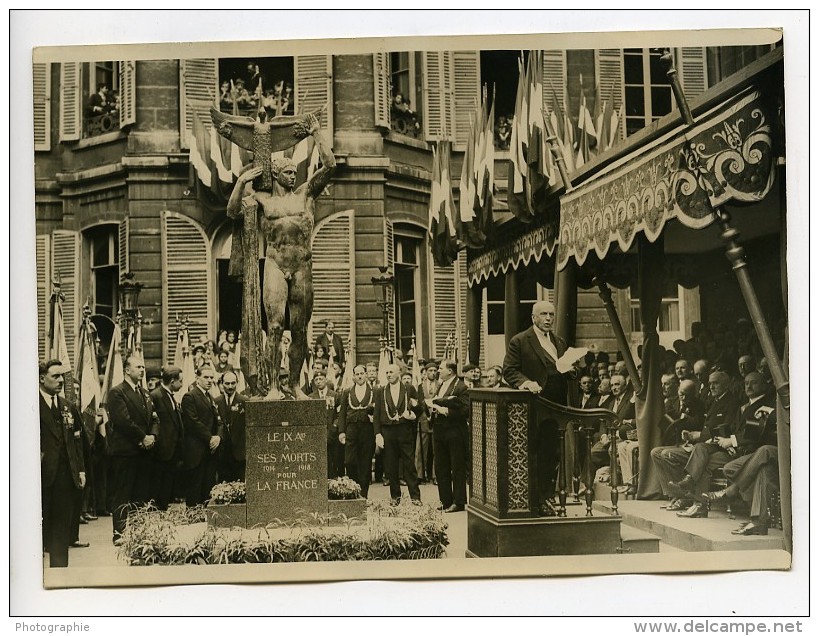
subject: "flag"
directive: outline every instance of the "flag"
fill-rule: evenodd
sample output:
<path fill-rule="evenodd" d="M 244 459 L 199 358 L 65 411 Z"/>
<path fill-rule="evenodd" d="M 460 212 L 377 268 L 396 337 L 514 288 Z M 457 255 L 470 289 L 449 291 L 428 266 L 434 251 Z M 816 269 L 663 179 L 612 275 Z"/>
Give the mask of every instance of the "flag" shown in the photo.
<path fill-rule="evenodd" d="M 527 202 L 525 191 L 525 180 L 528 174 L 528 167 L 526 146 L 528 145 L 528 121 L 529 109 L 527 92 L 528 88 L 526 81 L 522 56 L 518 61 L 519 74 L 514 113 L 510 138 L 509 182 L 507 188 L 507 203 L 510 211 L 519 219 L 525 222 L 531 221 L 533 216 Z"/>
<path fill-rule="evenodd" d="M 460 181 L 460 226 L 461 232 L 459 236 L 467 246 L 477 248 L 483 247 L 494 226 L 492 200 L 494 181 L 494 102 L 490 112 L 487 112 L 487 92 L 484 86 L 481 108 L 473 113 L 472 121 Z"/>
<path fill-rule="evenodd" d="M 519 61 L 519 73 L 518 94 L 516 101 L 515 126 L 513 126 L 510 167 L 512 187 L 507 198 L 510 211 L 520 220 L 528 223 L 545 210 L 545 198 L 548 187 L 556 183 L 556 172 L 546 141 L 546 126 L 543 114 L 543 74 L 542 53 L 538 51 L 530 51 L 524 75 L 524 66 L 522 60 Z"/>
<path fill-rule="evenodd" d="M 351 351 L 349 348 L 347 351 L 345 368 L 341 383 L 338 390 L 343 390 L 352 388 L 354 384 L 353 369 L 355 367 L 355 363 L 351 356 Z"/>
<path fill-rule="evenodd" d="M 591 146 L 590 137 L 597 138 L 597 133 L 594 128 L 593 118 L 588 108 L 587 102 L 583 85 L 582 75 L 579 76 L 580 88 L 580 102 L 578 116 L 578 147 L 576 163 L 576 168 L 580 168 L 591 159 L 590 146 Z"/>
<path fill-rule="evenodd" d="M 388 382 L 386 372 L 387 368 L 392 362 L 390 350 L 386 347 L 381 349 L 379 360 L 377 380 L 380 386 L 386 386 Z"/>
<path fill-rule="evenodd" d="M 241 174 L 243 167 L 252 162 L 252 152 L 243 148 L 221 136 L 214 126 L 204 120 L 199 114 L 200 110 L 208 108 L 207 104 L 198 103 L 191 105 L 192 113 L 192 128 L 190 140 L 190 160 L 200 181 L 207 187 L 217 194 L 222 194 L 226 190 L 225 185 L 229 185 Z"/>
<path fill-rule="evenodd" d="M 459 215 L 461 231 L 458 236 L 470 247 L 477 248 L 483 246 L 486 237 L 482 234 L 479 227 L 473 221 L 475 217 L 474 204 L 476 183 L 474 177 L 475 169 L 477 137 L 477 128 L 483 124 L 478 122 L 478 110 L 472 114 L 469 134 L 464 155 L 459 186 Z"/>
<path fill-rule="evenodd" d="M 175 394 L 177 401 L 181 401 L 189 386 L 195 382 L 195 372 L 192 353 L 191 352 L 189 342 L 189 334 L 187 323 L 183 322 L 177 326 L 177 341 L 174 356 L 173 365 L 181 369 L 182 388 Z M 237 392 L 239 389 L 237 384 Z"/>
<path fill-rule="evenodd" d="M 420 386 L 422 379 L 420 363 L 418 357 L 416 348 L 414 342 L 410 352 L 413 358 L 412 367 L 412 383 L 414 387 Z"/>
<path fill-rule="evenodd" d="M 86 317 L 82 322 L 78 333 L 77 356 L 76 365 L 80 380 L 80 392 L 77 402 L 87 430 L 93 435 L 97 410 L 101 405 L 102 400 L 96 354 L 96 330 L 90 320 Z"/>
<path fill-rule="evenodd" d="M 63 395 L 70 401 L 76 401 L 71 364 L 66 344 L 62 305 L 63 297 L 58 284 L 51 296 L 51 331 L 47 351 L 47 359 L 56 359 L 60 361 L 64 377 Z"/>
<path fill-rule="evenodd" d="M 121 329 L 117 321 L 114 328 L 108 355 L 101 393 L 102 397 L 102 404 L 107 403 L 107 396 L 110 389 L 124 381 L 123 363 L 120 350 L 121 346 Z"/>
<path fill-rule="evenodd" d="M 449 174 L 450 148 L 450 141 L 439 141 L 437 147 L 433 149 L 433 164 L 429 216 L 429 233 L 431 250 L 435 264 L 441 266 L 449 266 L 456 260 L 458 251 L 457 236 L 453 215 L 454 205 Z"/>
<path fill-rule="evenodd" d="M 527 71 L 528 101 L 529 106 L 528 123 L 527 164 L 527 199 L 532 215 L 542 214 L 545 210 L 545 198 L 547 189 L 556 182 L 556 174 L 546 142 L 546 128 L 543 114 L 542 51 L 531 51 L 529 55 L 529 65 Z"/>

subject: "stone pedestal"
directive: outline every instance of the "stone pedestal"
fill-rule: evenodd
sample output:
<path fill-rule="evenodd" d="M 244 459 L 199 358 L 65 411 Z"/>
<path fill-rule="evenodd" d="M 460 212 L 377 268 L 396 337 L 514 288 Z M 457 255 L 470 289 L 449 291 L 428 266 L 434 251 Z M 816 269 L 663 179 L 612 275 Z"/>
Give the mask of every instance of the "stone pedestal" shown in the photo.
<path fill-rule="evenodd" d="M 248 527 L 267 524 L 274 520 L 291 521 L 315 512 L 326 514 L 328 510 L 327 487 L 327 425 L 329 414 L 324 400 L 278 401 L 255 399 L 246 402 L 246 473 L 247 519 Z"/>
<path fill-rule="evenodd" d="M 538 515 L 537 460 L 533 442 L 538 423 L 544 419 L 554 419 L 563 431 L 568 426 L 576 430 L 587 413 L 565 407 L 551 408 L 531 393 L 506 389 L 475 389 L 470 391 L 471 411 L 472 485 L 467 513 L 468 524 L 467 555 L 477 557 L 523 556 L 590 554 L 615 554 L 620 546 L 620 517 L 603 514 L 591 517 L 577 516 L 579 508 L 575 507 L 572 516 L 542 517 Z"/>

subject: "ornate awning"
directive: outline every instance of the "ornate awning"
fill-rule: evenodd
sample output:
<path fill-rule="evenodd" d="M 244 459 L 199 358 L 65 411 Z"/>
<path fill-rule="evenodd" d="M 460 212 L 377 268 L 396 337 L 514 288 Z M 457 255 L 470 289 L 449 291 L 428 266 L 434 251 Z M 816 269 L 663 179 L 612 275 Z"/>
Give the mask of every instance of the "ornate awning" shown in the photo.
<path fill-rule="evenodd" d="M 550 215 L 546 222 L 515 237 L 506 237 L 502 235 L 495 239 L 496 247 L 468 261 L 468 285 L 478 284 L 492 276 L 507 272 L 510 267 L 515 270 L 522 264 L 526 267 L 531 261 L 540 262 L 544 254 L 550 257 L 554 252 L 558 228 L 556 216 Z"/>
<path fill-rule="evenodd" d="M 774 176 L 774 150 L 772 129 L 777 116 L 776 108 L 758 88 L 752 86 L 699 116 L 694 127 L 687 130 L 683 124 L 612 164 L 561 198 L 559 238 L 557 248 L 557 267 L 561 270 L 572 256 L 582 266 L 592 248 L 601 260 L 615 241 L 623 251 L 628 250 L 638 232 L 643 231 L 652 243 L 659 237 L 667 221 L 674 218 L 690 228 L 704 228 L 714 221 L 713 208 L 729 201 L 758 202 L 771 190 Z"/>

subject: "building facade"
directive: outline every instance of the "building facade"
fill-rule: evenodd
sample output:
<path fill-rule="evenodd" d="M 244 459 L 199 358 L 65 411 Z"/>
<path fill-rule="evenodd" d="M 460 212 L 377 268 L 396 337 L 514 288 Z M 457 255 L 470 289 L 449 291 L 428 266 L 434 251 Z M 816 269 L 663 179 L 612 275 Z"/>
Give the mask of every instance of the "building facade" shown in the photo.
<path fill-rule="evenodd" d="M 508 141 L 503 130 L 513 114 L 518 72 L 518 52 L 491 50 L 380 51 L 364 54 L 243 57 L 229 54 L 212 58 L 53 61 L 37 59 L 34 65 L 35 190 L 40 356 L 44 354 L 51 282 L 58 274 L 62 285 L 67 345 L 71 358 L 83 303 L 88 302 L 105 349 L 118 311 L 118 285 L 125 272 L 131 271 L 144 286 L 140 301 L 143 346 L 147 365 L 154 368 L 173 358 L 178 320 L 187 319 L 192 340 L 214 336 L 222 329 L 238 331 L 241 322 L 240 289 L 228 276 L 232 223 L 224 214 L 228 190 L 207 179 L 191 161 L 196 116 L 208 123 L 207 106 L 219 102 L 221 109 L 250 115 L 263 106 L 269 115 L 308 112 L 323 106 L 322 129 L 331 142 L 339 164 L 330 186 L 317 201 L 313 247 L 315 302 L 312 332 L 323 319 L 333 319 L 341 336 L 352 341 L 357 361 L 376 360 L 383 321 L 370 281 L 385 264 L 396 277 L 395 301 L 390 311 L 390 341 L 407 352 L 414 336 L 420 357 L 439 358 L 453 335 L 463 359 L 469 340 L 480 342 L 477 362 L 492 364 L 502 361 L 505 338 L 528 324 L 528 304 L 550 296 L 554 269 L 536 245 L 513 283 L 491 266 L 471 293 L 465 249 L 451 268 L 433 264 L 427 232 L 433 141 L 451 138 L 454 147 L 452 171 L 455 195 L 472 115 L 484 85 L 493 86 L 496 121 L 495 219 L 503 232 L 515 224 L 505 205 Z M 660 71 L 657 51 L 647 49 L 545 50 L 544 101 L 576 114 L 581 98 L 610 99 L 623 113 L 622 139 L 638 133 L 674 108 L 671 90 Z M 688 47 L 674 50 L 687 96 L 693 98 L 772 48 L 758 47 Z M 669 340 L 691 336 L 689 326 L 714 299 L 694 289 L 669 288 L 660 325 Z M 603 350 L 617 350 L 601 302 L 594 292 L 580 292 L 576 343 L 598 342 Z M 629 291 L 616 293 L 621 316 L 632 317 Z M 480 320 L 467 321 L 467 305 L 480 306 Z M 624 326 L 637 343 L 639 325 L 628 321 Z"/>

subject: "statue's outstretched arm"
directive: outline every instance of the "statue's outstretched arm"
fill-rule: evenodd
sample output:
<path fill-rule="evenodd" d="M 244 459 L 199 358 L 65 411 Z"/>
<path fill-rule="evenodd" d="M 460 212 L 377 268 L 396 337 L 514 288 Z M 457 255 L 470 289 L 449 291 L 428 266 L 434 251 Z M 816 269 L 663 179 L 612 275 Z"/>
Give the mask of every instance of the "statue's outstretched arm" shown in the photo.
<path fill-rule="evenodd" d="M 331 177 L 335 170 L 336 166 L 336 160 L 330 145 L 321 133 L 319 121 L 314 115 L 310 114 L 307 118 L 309 126 L 309 134 L 313 136 L 318 147 L 319 155 L 322 167 L 315 172 L 308 182 L 308 195 L 314 198 L 320 195 L 329 182 Z"/>

